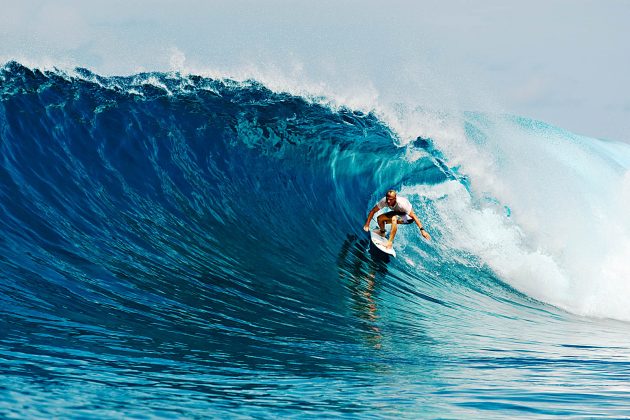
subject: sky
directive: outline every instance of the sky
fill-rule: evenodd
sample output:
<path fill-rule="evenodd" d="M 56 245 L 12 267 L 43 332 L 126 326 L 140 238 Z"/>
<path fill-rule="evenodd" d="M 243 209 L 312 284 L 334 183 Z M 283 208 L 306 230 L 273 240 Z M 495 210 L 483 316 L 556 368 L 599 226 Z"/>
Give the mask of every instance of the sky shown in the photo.
<path fill-rule="evenodd" d="M 443 110 L 458 110 L 506 113 L 538 119 L 585 136 L 630 142 L 630 0 L 534 0 L 530 1 L 492 0 L 476 1 L 461 0 L 315 1 L 289 0 L 110 0 L 106 1 L 60 0 L 0 0 L 0 63 L 14 60 L 31 67 L 71 69 L 82 66 L 102 75 L 124 75 L 144 71 L 177 71 L 240 79 L 255 78 L 275 88 L 332 96 L 351 106 L 366 107 L 397 103 Z"/>

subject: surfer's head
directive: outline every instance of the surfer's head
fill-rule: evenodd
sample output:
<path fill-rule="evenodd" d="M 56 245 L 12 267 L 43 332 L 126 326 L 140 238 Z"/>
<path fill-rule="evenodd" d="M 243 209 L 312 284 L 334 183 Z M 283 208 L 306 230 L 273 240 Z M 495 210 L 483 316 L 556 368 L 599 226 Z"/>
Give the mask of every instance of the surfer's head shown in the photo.
<path fill-rule="evenodd" d="M 396 204 L 396 196 L 397 194 L 395 190 L 388 190 L 385 197 L 387 203 L 390 207 Z"/>

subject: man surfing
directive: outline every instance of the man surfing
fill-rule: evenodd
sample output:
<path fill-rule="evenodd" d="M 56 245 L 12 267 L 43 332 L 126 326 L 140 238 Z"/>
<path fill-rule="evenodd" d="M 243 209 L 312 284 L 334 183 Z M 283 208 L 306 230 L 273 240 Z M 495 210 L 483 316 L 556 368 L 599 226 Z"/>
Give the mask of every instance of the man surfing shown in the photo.
<path fill-rule="evenodd" d="M 431 236 L 424 228 L 418 217 L 414 213 L 411 203 L 405 197 L 397 196 L 396 190 L 389 190 L 386 194 L 370 211 L 363 229 L 367 232 L 369 231 L 369 224 L 375 213 L 387 206 L 391 210 L 378 216 L 377 220 L 379 228 L 378 232 L 381 236 L 385 237 L 385 226 L 388 222 L 392 225 L 389 239 L 386 245 L 387 249 L 392 248 L 394 239 L 397 232 L 397 224 L 410 224 L 415 222 L 419 228 L 421 234 L 425 239 L 430 240 Z"/>

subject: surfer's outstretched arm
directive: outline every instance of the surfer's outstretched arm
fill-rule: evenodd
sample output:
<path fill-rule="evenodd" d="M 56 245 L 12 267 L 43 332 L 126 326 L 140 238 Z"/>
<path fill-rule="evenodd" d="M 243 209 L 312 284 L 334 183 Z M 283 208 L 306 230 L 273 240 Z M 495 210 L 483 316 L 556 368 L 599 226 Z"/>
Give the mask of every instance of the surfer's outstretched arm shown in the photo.
<path fill-rule="evenodd" d="M 367 217 L 367 219 L 363 228 L 365 232 L 369 231 L 369 224 L 375 213 L 379 211 L 379 207 L 378 206 L 374 206 L 369 213 Z"/>
<path fill-rule="evenodd" d="M 430 234 L 425 230 L 422 224 L 419 219 L 416 215 L 412 210 L 409 214 L 410 217 L 414 220 L 417 225 L 419 229 L 421 234 L 425 239 L 430 240 L 431 238 Z"/>

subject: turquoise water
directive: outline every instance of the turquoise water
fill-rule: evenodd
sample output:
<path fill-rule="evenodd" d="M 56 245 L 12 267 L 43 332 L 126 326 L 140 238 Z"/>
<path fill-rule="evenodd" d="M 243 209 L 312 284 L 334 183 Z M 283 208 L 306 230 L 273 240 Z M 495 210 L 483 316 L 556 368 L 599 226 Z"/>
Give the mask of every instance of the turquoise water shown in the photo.
<path fill-rule="evenodd" d="M 453 117 L 448 130 L 404 138 L 383 115 L 322 105 L 315 100 L 271 91 L 258 83 L 156 73 L 106 78 L 81 69 L 72 74 L 37 71 L 9 62 L 0 73 L 0 231 L 0 412 L 3 417 L 251 417 L 310 416 L 323 417 L 621 417 L 630 416 L 630 340 L 628 336 L 626 218 L 628 147 L 584 138 L 538 122 L 516 117 L 469 114 Z M 408 197 L 434 239 L 426 243 L 413 226 L 401 228 L 396 245 L 399 258 L 387 260 L 369 251 L 368 236 L 361 230 L 368 210 L 392 186 Z M 429 115 L 415 109 L 408 118 Z"/>

